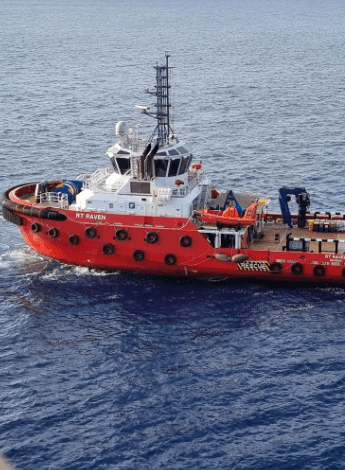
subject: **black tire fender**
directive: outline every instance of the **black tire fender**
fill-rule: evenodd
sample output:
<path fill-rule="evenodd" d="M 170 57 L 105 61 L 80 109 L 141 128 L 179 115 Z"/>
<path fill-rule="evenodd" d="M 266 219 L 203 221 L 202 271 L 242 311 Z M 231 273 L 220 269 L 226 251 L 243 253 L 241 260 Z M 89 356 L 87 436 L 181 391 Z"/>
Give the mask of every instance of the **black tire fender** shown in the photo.
<path fill-rule="evenodd" d="M 141 250 L 135 250 L 133 254 L 133 257 L 135 261 L 140 261 L 144 260 L 145 256 L 145 253 Z"/>
<path fill-rule="evenodd" d="M 126 230 L 122 229 L 118 229 L 115 234 L 116 239 L 120 240 L 121 241 L 125 240 L 127 238 L 127 234 L 128 235 Z"/>
<path fill-rule="evenodd" d="M 113 245 L 109 243 L 103 245 L 102 250 L 105 255 L 110 255 L 114 253 L 114 245 Z"/>
<path fill-rule="evenodd" d="M 96 233 L 96 229 L 93 227 L 87 227 L 85 230 L 85 234 L 87 238 L 91 239 L 95 237 L 97 232 Z"/>
<path fill-rule="evenodd" d="M 325 267 L 321 265 L 318 265 L 313 268 L 313 274 L 318 277 L 321 277 L 325 275 Z"/>
<path fill-rule="evenodd" d="M 57 238 L 59 236 L 59 232 L 58 229 L 52 227 L 48 230 L 48 234 L 50 238 Z"/>
<path fill-rule="evenodd" d="M 158 234 L 155 232 L 148 232 L 145 237 L 145 241 L 151 244 L 156 243 L 158 240 Z"/>
<path fill-rule="evenodd" d="M 186 235 L 185 235 L 180 238 L 180 245 L 183 247 L 189 247 L 192 243 L 192 238 L 190 236 Z"/>
<path fill-rule="evenodd" d="M 41 230 L 41 228 L 39 224 L 37 223 L 33 223 L 31 226 L 31 228 L 32 232 L 37 233 Z"/>
<path fill-rule="evenodd" d="M 174 265 L 176 262 L 176 256 L 172 254 L 166 254 L 164 258 L 164 262 L 168 265 Z"/>
<path fill-rule="evenodd" d="M 294 263 L 291 267 L 291 272 L 296 275 L 300 275 L 303 274 L 303 265 L 299 263 Z"/>
<path fill-rule="evenodd" d="M 73 234 L 69 236 L 69 243 L 72 245 L 77 245 L 79 242 L 79 237 L 77 235 Z"/>
<path fill-rule="evenodd" d="M 282 267 L 281 263 L 275 262 L 270 264 L 269 269 L 272 274 L 277 274 L 281 273 L 283 268 Z"/>

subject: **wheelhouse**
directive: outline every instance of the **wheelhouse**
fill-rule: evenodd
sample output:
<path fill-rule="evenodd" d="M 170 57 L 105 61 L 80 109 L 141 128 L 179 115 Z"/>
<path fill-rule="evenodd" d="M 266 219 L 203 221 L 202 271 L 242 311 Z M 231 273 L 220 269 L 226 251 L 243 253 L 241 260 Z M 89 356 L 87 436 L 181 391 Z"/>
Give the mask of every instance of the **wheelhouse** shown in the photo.
<path fill-rule="evenodd" d="M 193 156 L 187 146 L 180 145 L 175 148 L 171 148 L 157 152 L 152 162 L 152 177 L 175 177 L 187 173 L 192 161 Z M 126 150 L 120 149 L 115 153 L 113 148 L 110 156 L 109 152 L 110 161 L 113 167 L 115 173 L 124 175 L 125 174 L 132 169 L 133 159 L 130 152 Z"/>

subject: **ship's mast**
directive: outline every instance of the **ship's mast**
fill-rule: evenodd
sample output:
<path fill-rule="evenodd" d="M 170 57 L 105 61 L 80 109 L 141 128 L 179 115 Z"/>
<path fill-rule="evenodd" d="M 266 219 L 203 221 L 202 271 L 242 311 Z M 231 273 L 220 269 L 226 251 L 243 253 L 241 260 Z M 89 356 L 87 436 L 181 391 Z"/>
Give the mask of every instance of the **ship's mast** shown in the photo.
<path fill-rule="evenodd" d="M 159 64 L 157 61 L 154 67 L 156 70 L 156 92 L 150 92 L 148 88 L 144 92 L 156 96 L 156 113 L 149 112 L 149 107 L 145 106 L 135 106 L 145 113 L 157 119 L 158 123 L 148 141 L 152 141 L 155 134 L 157 134 L 158 144 L 161 149 L 165 144 L 169 142 L 169 136 L 174 132 L 170 124 L 170 108 L 171 108 L 169 92 L 170 87 L 169 80 L 169 69 L 170 69 L 168 61 L 171 54 L 165 53 L 165 57 L 166 59 L 165 64 Z"/>
<path fill-rule="evenodd" d="M 168 60 L 170 56 L 167 52 L 165 55 L 166 59 L 165 65 L 158 65 L 158 62 L 155 67 L 156 71 L 156 78 L 157 114 L 156 112 L 158 123 L 157 129 L 158 137 L 158 141 L 160 148 L 168 140 L 171 128 L 170 127 L 170 111 L 169 88 L 170 88 L 169 81 L 169 69 Z"/>

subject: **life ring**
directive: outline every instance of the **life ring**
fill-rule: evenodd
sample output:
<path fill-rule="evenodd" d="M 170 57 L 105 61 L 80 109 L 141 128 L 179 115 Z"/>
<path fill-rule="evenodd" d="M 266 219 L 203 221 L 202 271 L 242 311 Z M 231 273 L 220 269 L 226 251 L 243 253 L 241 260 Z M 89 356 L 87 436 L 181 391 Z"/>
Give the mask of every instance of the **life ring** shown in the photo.
<path fill-rule="evenodd" d="M 184 181 L 182 180 L 175 180 L 174 183 L 176 186 L 184 185 Z"/>
<path fill-rule="evenodd" d="M 313 268 L 313 274 L 316 276 L 321 277 L 325 275 L 325 270 L 324 266 L 320 265 L 318 265 Z"/>
<path fill-rule="evenodd" d="M 113 245 L 108 243 L 109 244 L 104 244 L 102 248 L 103 253 L 107 255 L 109 255 L 113 254 L 114 250 L 114 246 Z"/>
<path fill-rule="evenodd" d="M 148 232 L 145 237 L 145 241 L 151 244 L 156 243 L 158 240 L 158 234 L 155 232 Z"/>
<path fill-rule="evenodd" d="M 115 235 L 117 239 L 121 241 L 126 239 L 127 237 L 127 231 L 123 229 L 119 229 L 117 230 Z"/>
<path fill-rule="evenodd" d="M 296 275 L 301 275 L 303 272 L 303 265 L 299 263 L 296 263 L 291 266 L 291 272 Z"/>
<path fill-rule="evenodd" d="M 164 262 L 168 265 L 174 265 L 176 263 L 176 259 L 175 255 L 171 254 L 166 254 L 164 258 Z"/>
<path fill-rule="evenodd" d="M 192 240 L 190 236 L 186 235 L 180 238 L 180 245 L 183 247 L 188 247 L 192 244 Z"/>
<path fill-rule="evenodd" d="M 39 224 L 37 223 L 33 223 L 31 226 L 31 228 L 32 232 L 37 233 L 39 232 L 41 228 Z"/>
<path fill-rule="evenodd" d="M 69 237 L 69 241 L 71 245 L 77 245 L 79 242 L 79 237 L 76 235 L 70 235 Z"/>
<path fill-rule="evenodd" d="M 277 262 L 273 262 L 275 263 L 271 263 L 269 267 L 271 273 L 276 274 L 281 273 L 283 268 L 281 264 Z"/>
<path fill-rule="evenodd" d="M 193 163 L 192 168 L 196 170 L 200 170 L 202 166 L 200 165 L 202 164 L 194 164 Z"/>
<path fill-rule="evenodd" d="M 145 260 L 144 259 L 145 255 L 143 251 L 141 250 L 136 250 L 135 252 L 134 250 L 133 256 L 134 260 L 139 261 Z"/>
<path fill-rule="evenodd" d="M 55 228 L 51 228 L 48 230 L 48 234 L 50 238 L 57 238 L 59 234 L 59 231 Z"/>
<path fill-rule="evenodd" d="M 95 237 L 96 235 L 96 229 L 92 227 L 87 227 L 85 230 L 85 234 L 87 238 L 91 238 L 90 239 Z"/>

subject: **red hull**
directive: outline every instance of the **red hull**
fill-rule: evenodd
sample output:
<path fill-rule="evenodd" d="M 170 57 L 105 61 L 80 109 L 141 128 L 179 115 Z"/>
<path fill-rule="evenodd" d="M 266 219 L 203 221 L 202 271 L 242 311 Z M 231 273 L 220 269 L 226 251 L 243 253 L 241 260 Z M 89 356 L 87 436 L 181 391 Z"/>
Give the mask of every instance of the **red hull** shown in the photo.
<path fill-rule="evenodd" d="M 216 249 L 211 246 L 204 235 L 198 232 L 198 227 L 187 219 L 179 219 L 135 217 L 135 224 L 132 216 L 89 213 L 82 215 L 88 219 L 80 219 L 81 214 L 71 211 L 64 211 L 68 216 L 67 221 L 44 221 L 22 215 L 24 222 L 20 229 L 25 242 L 38 253 L 63 263 L 108 271 L 136 272 L 158 275 L 191 276 L 267 280 L 287 282 L 308 282 L 323 283 L 332 282 L 345 284 L 344 272 L 345 254 L 307 253 L 246 249 L 241 250 L 221 248 Z M 218 259 L 214 255 L 221 254 L 228 259 L 239 253 L 247 254 L 248 259 L 239 263 Z M 193 242 L 187 247 L 182 246 L 180 241 L 182 236 L 189 236 Z M 116 240 L 116 232 L 120 229 L 125 230 L 127 235 L 125 240 Z M 146 242 L 146 235 L 153 232 L 158 236 L 156 243 Z M 95 228 L 96 236 L 90 240 L 84 232 L 89 228 Z M 292 273 L 292 267 L 296 262 L 303 266 L 302 273 Z M 313 272 L 316 265 L 324 267 L 325 272 L 319 276 Z M 103 251 L 105 245 L 113 246 L 114 252 L 107 254 Z M 166 255 L 173 255 L 176 261 L 172 264 L 167 264 Z M 144 252 L 143 260 L 134 258 L 136 252 Z M 39 232 L 33 232 L 31 226 L 38 223 L 40 227 Z M 51 229 L 57 229 L 57 236 L 53 239 L 48 233 L 53 233 Z M 276 268 L 275 263 L 281 265 L 281 270 Z M 77 244 L 70 243 L 77 240 Z M 99 221 L 98 218 L 107 218 Z"/>
<path fill-rule="evenodd" d="M 155 275 L 191 276 L 261 280 L 271 280 L 285 282 L 332 283 L 345 284 L 345 253 L 320 253 L 263 249 L 214 248 L 209 242 L 207 233 L 203 233 L 189 218 L 156 217 L 68 210 L 49 208 L 44 209 L 22 197 L 32 190 L 33 186 L 27 185 L 8 191 L 2 206 L 21 221 L 19 227 L 25 241 L 32 249 L 45 256 L 63 263 L 108 271 L 118 271 L 144 273 Z M 52 210 L 49 216 L 62 220 L 50 220 L 44 210 Z M 245 255 L 246 259 L 241 261 L 233 257 L 239 254 Z M 273 213 L 272 219 L 277 219 L 278 215 Z"/>

